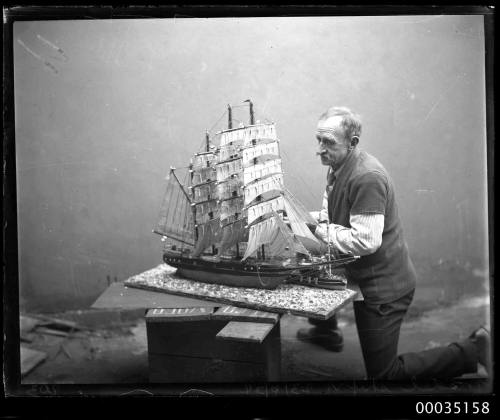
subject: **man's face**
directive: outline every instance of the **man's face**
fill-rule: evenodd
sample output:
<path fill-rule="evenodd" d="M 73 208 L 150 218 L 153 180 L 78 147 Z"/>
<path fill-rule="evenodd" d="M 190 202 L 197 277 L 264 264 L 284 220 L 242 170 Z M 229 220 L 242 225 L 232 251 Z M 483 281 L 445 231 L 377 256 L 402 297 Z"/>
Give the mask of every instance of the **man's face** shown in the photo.
<path fill-rule="evenodd" d="M 343 130 L 340 126 L 341 118 L 340 116 L 336 116 L 319 122 L 317 127 L 316 138 L 318 142 L 320 158 L 322 164 L 332 166 L 335 170 L 343 163 L 349 152 L 349 148 L 344 139 L 344 135 Z"/>

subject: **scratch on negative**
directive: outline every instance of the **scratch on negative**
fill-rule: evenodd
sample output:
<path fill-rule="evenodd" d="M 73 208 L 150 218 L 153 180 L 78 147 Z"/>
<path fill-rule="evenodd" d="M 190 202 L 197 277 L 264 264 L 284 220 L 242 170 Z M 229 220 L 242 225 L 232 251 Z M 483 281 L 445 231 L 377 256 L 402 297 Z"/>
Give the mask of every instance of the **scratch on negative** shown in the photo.
<path fill-rule="evenodd" d="M 147 390 L 143 389 L 135 389 L 130 391 L 122 393 L 119 395 L 121 396 L 136 392 L 141 392 L 146 393 L 150 395 L 154 395 L 153 393 Z"/>
<path fill-rule="evenodd" d="M 22 46 L 31 54 L 36 58 L 41 61 L 43 61 L 43 58 L 39 55 L 32 51 L 22 40 L 18 39 L 17 38 L 18 43 Z"/>
<path fill-rule="evenodd" d="M 463 76 L 464 78 L 464 74 L 458 74 L 451 86 L 448 87 L 444 93 L 442 93 L 433 105 L 423 121 L 426 121 L 439 103 L 440 103 L 444 96 L 446 94 L 454 88 L 454 87 Z"/>
<path fill-rule="evenodd" d="M 190 389 L 180 394 L 181 396 L 184 395 L 185 395 L 194 391 L 194 392 L 198 392 L 206 394 L 211 395 L 213 396 L 214 394 L 208 391 L 206 391 L 198 389 Z"/>
<path fill-rule="evenodd" d="M 56 45 L 49 41 L 40 35 L 38 33 L 36 37 L 49 46 L 54 49 L 64 57 L 65 61 L 69 60 L 68 59 L 66 55 L 62 49 Z"/>
<path fill-rule="evenodd" d="M 436 107 L 441 101 L 443 99 L 443 95 L 440 95 L 440 97 L 438 99 L 431 108 L 430 110 L 424 119 L 424 121 L 428 121 L 427 120 L 432 113 Z"/>
<path fill-rule="evenodd" d="M 44 63 L 44 65 L 48 67 L 57 74 L 58 72 L 57 68 L 49 62 L 44 60 L 41 56 L 37 54 L 28 47 L 22 40 L 18 39 L 17 38 L 18 43 L 25 48 L 27 52 L 28 52 L 35 57 L 35 58 Z"/>

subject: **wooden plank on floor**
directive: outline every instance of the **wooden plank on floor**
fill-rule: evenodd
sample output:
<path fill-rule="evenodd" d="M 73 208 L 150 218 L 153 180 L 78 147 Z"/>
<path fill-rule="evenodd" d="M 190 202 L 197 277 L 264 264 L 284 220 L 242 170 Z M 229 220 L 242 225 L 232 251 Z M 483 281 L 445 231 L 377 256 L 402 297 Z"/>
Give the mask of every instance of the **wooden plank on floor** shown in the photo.
<path fill-rule="evenodd" d="M 280 315 L 276 313 L 267 312 L 246 308 L 225 305 L 225 306 L 218 308 L 216 312 L 212 315 L 212 319 L 217 319 L 221 320 L 234 321 L 232 320 L 238 321 L 259 322 L 275 324 L 279 319 Z"/>
<path fill-rule="evenodd" d="M 229 340 L 247 342 L 253 342 L 262 343 L 274 326 L 273 324 L 263 323 L 230 321 L 215 337 L 222 340 Z"/>
<path fill-rule="evenodd" d="M 23 315 L 20 315 L 20 329 L 21 333 L 27 333 L 31 331 L 36 327 L 41 324 L 43 322 L 38 319 Z"/>
<path fill-rule="evenodd" d="M 214 310 L 214 307 L 195 307 L 193 308 L 157 308 L 148 310 L 146 316 L 146 322 L 170 322 L 193 321 L 209 320 Z"/>
<path fill-rule="evenodd" d="M 220 302 L 229 305 L 279 313 L 289 313 L 300 316 L 325 320 L 329 318 L 353 299 L 358 293 L 350 289 L 340 290 L 333 290 L 314 288 L 293 284 L 282 284 L 273 290 L 252 288 L 234 287 L 199 282 L 181 277 L 171 272 L 171 268 L 164 263 L 152 269 L 127 279 L 124 284 L 129 287 L 183 296 L 189 296 L 208 301 Z"/>
<path fill-rule="evenodd" d="M 201 300 L 190 297 L 184 297 L 177 295 L 151 290 L 141 290 L 137 288 L 126 287 L 123 282 L 111 284 L 98 298 L 91 307 L 97 309 L 139 309 L 162 308 L 181 308 L 206 306 L 221 306 L 213 302 L 208 302 L 205 300 Z"/>
<path fill-rule="evenodd" d="M 37 366 L 38 364 L 42 362 L 46 359 L 47 355 L 46 353 L 35 350 L 22 346 L 20 346 L 21 366 L 21 375 L 24 376 Z"/>

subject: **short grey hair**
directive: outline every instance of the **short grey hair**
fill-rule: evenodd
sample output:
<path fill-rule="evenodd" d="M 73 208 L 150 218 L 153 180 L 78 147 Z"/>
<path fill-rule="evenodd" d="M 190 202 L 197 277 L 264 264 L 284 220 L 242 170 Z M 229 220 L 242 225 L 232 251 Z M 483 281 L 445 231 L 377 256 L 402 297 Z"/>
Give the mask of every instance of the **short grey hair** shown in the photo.
<path fill-rule="evenodd" d="M 325 112 L 320 116 L 319 121 L 323 121 L 335 116 L 342 116 L 342 119 L 340 125 L 343 130 L 344 134 L 344 139 L 349 142 L 353 136 L 357 136 L 358 138 L 361 136 L 362 126 L 361 119 L 359 115 L 352 112 L 349 108 L 345 107 L 331 107 Z"/>

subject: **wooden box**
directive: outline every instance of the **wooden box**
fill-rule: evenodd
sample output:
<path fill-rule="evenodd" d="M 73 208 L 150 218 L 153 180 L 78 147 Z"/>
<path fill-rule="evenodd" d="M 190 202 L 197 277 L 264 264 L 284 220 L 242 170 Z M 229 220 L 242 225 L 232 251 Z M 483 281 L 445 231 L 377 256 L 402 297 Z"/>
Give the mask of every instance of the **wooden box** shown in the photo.
<path fill-rule="evenodd" d="M 224 312 L 218 311 L 220 316 L 216 314 L 218 308 L 208 307 L 193 308 L 151 309 L 147 312 L 146 317 L 149 363 L 149 377 L 151 382 L 172 383 L 210 383 L 259 382 L 278 381 L 280 375 L 281 353 L 279 319 L 253 329 L 254 335 L 244 332 L 251 329 L 252 322 L 243 322 L 239 327 L 237 313 L 228 318 Z M 235 331 L 242 334 L 231 334 Z"/>

